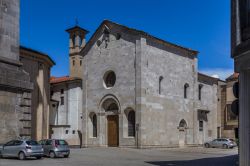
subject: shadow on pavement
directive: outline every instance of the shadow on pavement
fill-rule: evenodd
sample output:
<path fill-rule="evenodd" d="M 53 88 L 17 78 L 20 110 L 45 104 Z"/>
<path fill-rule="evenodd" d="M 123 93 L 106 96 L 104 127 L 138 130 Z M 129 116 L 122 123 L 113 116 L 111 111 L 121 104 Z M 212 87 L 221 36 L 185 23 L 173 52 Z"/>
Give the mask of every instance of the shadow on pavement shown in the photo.
<path fill-rule="evenodd" d="M 146 161 L 146 163 L 158 166 L 237 166 L 238 159 L 238 155 L 234 155 L 230 156 L 220 157 L 211 158 L 207 158 L 191 160 L 175 161 Z"/>

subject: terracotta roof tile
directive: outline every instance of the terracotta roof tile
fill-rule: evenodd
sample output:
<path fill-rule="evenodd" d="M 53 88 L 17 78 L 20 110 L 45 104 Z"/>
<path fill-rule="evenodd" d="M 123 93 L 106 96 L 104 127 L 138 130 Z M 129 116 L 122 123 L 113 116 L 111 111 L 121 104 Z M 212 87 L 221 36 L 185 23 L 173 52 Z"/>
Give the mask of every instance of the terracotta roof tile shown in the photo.
<path fill-rule="evenodd" d="M 75 77 L 71 77 L 67 76 L 57 77 L 51 76 L 50 81 L 51 84 L 59 83 L 64 82 L 76 80 L 81 80 L 81 78 Z"/>

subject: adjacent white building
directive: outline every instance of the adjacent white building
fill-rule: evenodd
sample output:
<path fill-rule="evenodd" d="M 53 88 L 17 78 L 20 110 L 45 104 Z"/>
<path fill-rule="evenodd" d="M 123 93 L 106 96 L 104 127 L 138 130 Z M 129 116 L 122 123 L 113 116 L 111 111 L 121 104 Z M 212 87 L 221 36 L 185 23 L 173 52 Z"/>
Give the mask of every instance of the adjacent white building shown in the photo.
<path fill-rule="evenodd" d="M 71 145 L 77 146 L 81 144 L 82 122 L 82 79 L 75 77 L 52 77 L 50 81 L 51 87 L 51 103 L 50 108 L 51 106 L 50 119 L 50 130 L 51 138 L 57 138 L 64 139 Z"/>

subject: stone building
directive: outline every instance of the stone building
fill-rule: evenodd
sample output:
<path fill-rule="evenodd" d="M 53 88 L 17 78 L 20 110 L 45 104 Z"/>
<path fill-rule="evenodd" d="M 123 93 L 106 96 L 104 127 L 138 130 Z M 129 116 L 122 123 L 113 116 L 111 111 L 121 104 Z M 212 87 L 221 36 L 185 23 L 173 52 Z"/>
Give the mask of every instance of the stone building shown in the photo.
<path fill-rule="evenodd" d="M 50 82 L 51 86 L 51 97 L 52 101 L 51 101 L 50 124 L 51 138 L 57 138 L 64 139 L 72 146 L 77 146 L 81 145 L 82 121 L 81 117 L 82 115 L 82 79 L 75 77 L 52 77 Z"/>
<path fill-rule="evenodd" d="M 250 81 L 250 0 L 231 0 L 231 48 L 232 54 L 231 56 L 234 60 L 234 71 L 240 74 L 239 81 L 239 112 L 238 110 L 239 116 L 239 166 L 245 166 L 250 165 L 250 157 L 249 159 L 250 151 L 250 101 L 249 103 L 250 97 L 250 87 L 249 89 Z"/>
<path fill-rule="evenodd" d="M 23 64 L 19 60 L 19 30 L 20 8 L 20 4 L 19 0 L 0 0 L 0 66 L 0 127 L 1 125 L 0 132 L 0 144 L 5 143 L 5 142 L 18 137 L 31 137 L 31 93 L 33 88 L 33 84 L 31 83 L 29 74 L 21 68 Z"/>
<path fill-rule="evenodd" d="M 32 97 L 31 104 L 31 137 L 36 140 L 40 140 L 42 139 L 49 138 L 49 123 L 50 101 L 50 70 L 53 65 L 55 65 L 54 61 L 47 55 L 43 53 L 36 51 L 32 49 L 21 46 L 20 49 L 20 61 L 24 65 L 20 68 L 29 74 L 34 86 L 34 88 L 31 97 Z"/>
<path fill-rule="evenodd" d="M 235 115 L 231 110 L 231 106 L 233 101 L 236 99 L 234 95 L 233 94 L 233 87 L 234 83 L 238 81 L 238 76 L 240 75 L 237 73 L 235 73 L 226 79 L 226 80 L 225 84 L 221 86 L 221 99 L 222 101 L 221 105 L 222 109 L 221 110 L 221 114 L 219 118 L 221 119 L 221 133 L 220 137 L 229 138 L 235 139 L 237 134 L 238 134 L 238 116 Z"/>
<path fill-rule="evenodd" d="M 141 148 L 146 147 L 162 147 L 181 146 L 199 144 L 217 137 L 217 120 L 218 98 L 217 94 L 218 86 L 218 80 L 202 74 L 198 74 L 197 67 L 197 56 L 198 52 L 160 39 L 138 30 L 133 29 L 105 20 L 102 23 L 87 43 L 81 50 L 80 54 L 82 58 L 82 92 L 83 96 L 82 113 L 82 141 L 84 147 L 93 146 L 104 146 L 137 147 Z M 76 36 L 80 33 L 81 29 L 76 29 L 70 36 Z M 85 38 L 80 38 L 84 44 Z M 76 42 L 72 41 L 74 48 Z"/>
<path fill-rule="evenodd" d="M 198 74 L 198 100 L 197 107 L 198 111 L 199 129 L 199 137 L 204 139 L 198 139 L 200 140 L 199 144 L 201 144 L 208 140 L 207 139 L 209 136 L 211 140 L 211 138 L 212 132 L 213 134 L 212 138 L 219 137 L 220 135 L 220 130 L 221 128 L 219 126 L 220 122 L 220 118 L 218 122 L 218 117 L 220 113 L 221 107 L 221 95 L 220 90 L 222 85 L 224 85 L 224 81 L 221 80 L 217 78 L 212 77 L 199 73 Z M 212 114 L 209 116 L 207 115 Z"/>

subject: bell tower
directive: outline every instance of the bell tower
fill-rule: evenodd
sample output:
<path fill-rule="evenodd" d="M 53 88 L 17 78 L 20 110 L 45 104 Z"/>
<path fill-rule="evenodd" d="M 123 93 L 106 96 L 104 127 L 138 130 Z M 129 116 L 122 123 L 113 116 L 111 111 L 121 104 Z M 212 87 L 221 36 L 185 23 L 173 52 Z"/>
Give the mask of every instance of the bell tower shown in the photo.
<path fill-rule="evenodd" d="M 84 47 L 86 43 L 85 35 L 89 32 L 77 25 L 65 31 L 69 33 L 69 59 L 70 73 L 70 77 L 77 77 L 82 78 L 82 63 L 83 65 L 82 59 L 83 61 L 81 54 L 80 56 L 80 52 Z"/>

